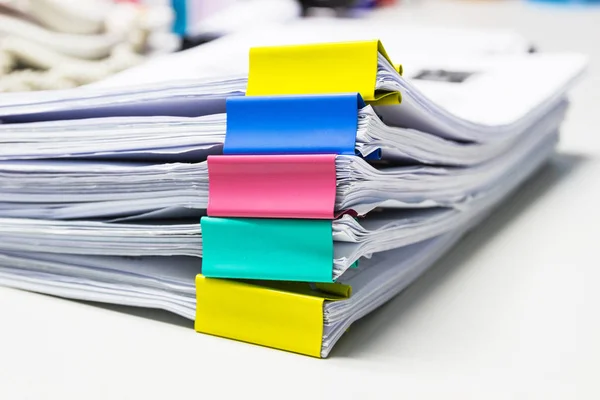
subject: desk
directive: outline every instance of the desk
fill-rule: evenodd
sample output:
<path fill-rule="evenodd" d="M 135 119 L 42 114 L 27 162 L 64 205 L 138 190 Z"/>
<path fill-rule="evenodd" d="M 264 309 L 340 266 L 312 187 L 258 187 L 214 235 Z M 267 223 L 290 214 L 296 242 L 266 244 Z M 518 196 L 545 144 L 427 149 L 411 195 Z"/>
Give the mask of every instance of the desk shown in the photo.
<path fill-rule="evenodd" d="M 588 79 L 574 91 L 573 105 L 564 129 L 560 152 L 550 165 L 406 292 L 352 327 L 326 361 L 194 333 L 189 322 L 163 312 L 89 304 L 0 288 L 0 399 L 125 399 L 312 398 L 382 398 L 571 399 L 600 399 L 598 380 L 600 353 L 600 210 L 600 117 L 600 9 L 590 11 L 503 1 L 479 3 L 415 3 L 409 7 L 375 12 L 373 19 L 473 27 L 512 28 L 528 37 L 546 51 L 574 50 L 593 54 Z"/>

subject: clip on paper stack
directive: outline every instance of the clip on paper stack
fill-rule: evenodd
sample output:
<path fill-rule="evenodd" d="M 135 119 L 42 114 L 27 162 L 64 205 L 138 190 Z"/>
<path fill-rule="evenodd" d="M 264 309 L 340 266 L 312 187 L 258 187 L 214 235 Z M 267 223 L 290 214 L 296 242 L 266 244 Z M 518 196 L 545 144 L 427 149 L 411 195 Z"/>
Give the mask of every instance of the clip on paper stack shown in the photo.
<path fill-rule="evenodd" d="M 432 65 L 411 64 L 410 79 L 402 78 L 377 41 L 359 43 L 256 49 L 251 52 L 250 77 L 196 83 L 174 82 L 151 88 L 120 88 L 109 93 L 92 91 L 50 92 L 36 97 L 2 96 L 0 107 L 6 151 L 0 152 L 1 176 L 0 285 L 76 299 L 164 309 L 196 321 L 198 331 L 325 358 L 349 326 L 405 289 L 553 154 L 566 105 L 565 94 L 586 65 L 581 56 L 556 55 L 475 61 L 481 66 L 476 78 L 465 83 L 423 82 L 418 77 L 449 65 L 438 60 Z M 162 114 L 146 103 L 153 100 L 166 103 L 174 114 Z M 196 219 L 174 223 L 154 219 L 192 217 Z M 181 150 L 194 158 L 185 163 L 177 157 Z M 91 111 L 102 113 L 92 120 L 80 119 Z M 148 163 L 151 154 L 161 154 L 160 162 Z M 187 110 L 170 106 L 184 99 Z M 418 86 L 436 89 L 426 96 Z M 386 164 L 370 165 L 371 158 Z M 208 214 L 198 227 L 198 216 Z M 358 222 L 352 215 L 367 216 Z"/>
<path fill-rule="evenodd" d="M 202 218 L 203 242 L 203 274 L 196 277 L 197 306 L 195 326 L 196 331 L 320 357 L 323 334 L 323 302 L 347 298 L 351 295 L 351 287 L 333 282 L 333 246 L 332 235 L 336 190 L 336 155 L 354 155 L 359 108 L 364 106 L 364 100 L 373 104 L 397 104 L 402 100 L 399 92 L 375 92 L 378 54 L 387 54 L 378 41 L 320 45 L 256 48 L 251 50 L 247 97 L 229 98 L 227 105 L 227 131 L 223 155 L 208 157 L 209 187 L 208 217 Z M 244 279 L 248 281 L 231 280 L 223 278 Z"/>

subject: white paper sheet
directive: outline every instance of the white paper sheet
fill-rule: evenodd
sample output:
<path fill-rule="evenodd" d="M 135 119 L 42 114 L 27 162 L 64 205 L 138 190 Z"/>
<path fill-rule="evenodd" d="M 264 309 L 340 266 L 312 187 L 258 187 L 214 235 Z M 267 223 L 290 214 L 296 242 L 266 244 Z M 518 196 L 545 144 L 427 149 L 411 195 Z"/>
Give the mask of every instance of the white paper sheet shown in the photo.
<path fill-rule="evenodd" d="M 138 216 L 148 217 L 157 212 L 155 217 L 174 218 L 185 215 L 192 210 L 198 210 L 192 215 L 200 216 L 205 212 L 208 202 L 208 171 L 206 163 L 180 163 L 160 164 L 93 161 L 52 160 L 21 160 L 17 161 L 0 161 L 0 217 L 63 219 L 88 218 L 114 218 Z M 463 168 L 427 166 L 407 166 L 375 168 L 360 158 L 352 156 L 338 156 L 336 160 L 337 180 L 336 210 L 354 209 L 361 216 L 378 207 L 392 208 L 461 207 L 502 182 L 507 170 L 518 164 L 542 142 L 557 130 L 558 118 L 536 126 L 502 154 L 485 163 Z"/>

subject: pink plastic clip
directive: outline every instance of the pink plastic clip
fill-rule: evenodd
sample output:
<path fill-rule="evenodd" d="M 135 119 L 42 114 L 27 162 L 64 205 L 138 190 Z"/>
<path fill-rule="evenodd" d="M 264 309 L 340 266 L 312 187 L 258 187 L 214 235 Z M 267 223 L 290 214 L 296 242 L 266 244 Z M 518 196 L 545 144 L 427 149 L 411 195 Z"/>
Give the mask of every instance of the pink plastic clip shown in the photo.
<path fill-rule="evenodd" d="M 208 215 L 213 216 L 273 218 L 333 219 L 336 194 L 336 179 L 335 154 L 324 155 L 221 155 L 208 157 L 209 183 L 209 196 Z"/>

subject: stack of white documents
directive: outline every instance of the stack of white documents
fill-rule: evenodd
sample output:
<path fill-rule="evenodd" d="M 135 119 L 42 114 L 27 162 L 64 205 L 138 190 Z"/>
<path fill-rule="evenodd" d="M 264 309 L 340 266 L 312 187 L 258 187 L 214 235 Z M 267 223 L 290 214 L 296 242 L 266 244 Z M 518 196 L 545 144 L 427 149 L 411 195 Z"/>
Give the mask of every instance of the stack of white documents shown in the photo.
<path fill-rule="evenodd" d="M 345 21 L 336 32 L 327 25 L 297 23 L 272 35 L 265 29 L 239 37 L 227 37 L 178 56 L 168 73 L 187 79 L 165 80 L 165 74 L 152 76 L 153 66 L 143 66 L 139 85 L 123 86 L 118 81 L 135 76 L 130 73 L 115 77 L 104 86 L 42 93 L 38 96 L 0 95 L 0 200 L 0 284 L 70 298 L 166 309 L 193 320 L 196 314 L 195 276 L 201 272 L 203 251 L 201 217 L 206 215 L 209 198 L 208 156 L 222 153 L 227 131 L 226 98 L 245 95 L 247 80 L 247 53 L 250 46 L 359 38 Z M 355 155 L 336 155 L 335 214 L 339 217 L 331 221 L 332 255 L 332 280 L 352 286 L 352 296 L 345 300 L 325 303 L 321 354 L 324 358 L 349 325 L 400 292 L 539 169 L 554 152 L 568 105 L 567 94 L 585 67 L 586 59 L 578 54 L 543 54 L 467 55 L 463 50 L 457 58 L 434 49 L 428 54 L 402 50 L 402 40 L 395 39 L 387 52 L 405 66 L 401 77 L 385 57 L 379 56 L 376 89 L 402 93 L 402 103 L 392 106 L 365 106 L 358 109 Z M 218 77 L 210 71 L 217 63 L 236 76 Z M 184 58 L 197 60 L 187 67 Z M 168 57 L 155 65 L 172 63 Z"/>

